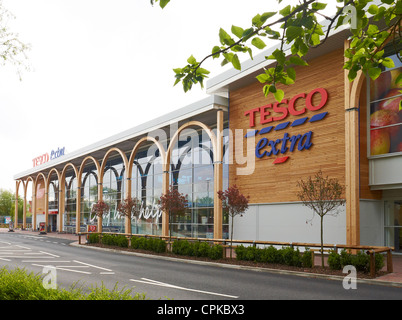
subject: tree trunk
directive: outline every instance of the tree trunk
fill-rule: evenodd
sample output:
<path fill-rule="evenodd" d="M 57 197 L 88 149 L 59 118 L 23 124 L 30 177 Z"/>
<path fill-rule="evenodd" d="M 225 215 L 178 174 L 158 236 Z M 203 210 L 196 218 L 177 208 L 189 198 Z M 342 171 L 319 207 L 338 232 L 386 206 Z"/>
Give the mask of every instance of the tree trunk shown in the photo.
<path fill-rule="evenodd" d="M 231 231 L 231 235 L 230 250 L 230 257 L 232 260 L 232 249 L 233 233 L 233 228 L 234 216 L 232 216 Z"/>
<path fill-rule="evenodd" d="M 323 243 L 323 216 L 319 216 L 321 217 L 321 259 L 322 267 L 324 267 L 324 258 Z"/>

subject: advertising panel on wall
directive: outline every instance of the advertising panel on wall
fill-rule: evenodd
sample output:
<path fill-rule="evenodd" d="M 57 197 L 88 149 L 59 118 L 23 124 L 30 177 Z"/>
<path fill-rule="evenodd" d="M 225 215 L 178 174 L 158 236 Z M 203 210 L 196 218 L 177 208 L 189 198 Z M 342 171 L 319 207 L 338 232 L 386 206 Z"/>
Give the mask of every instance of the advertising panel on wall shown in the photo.
<path fill-rule="evenodd" d="M 395 83 L 396 79 L 402 72 L 402 67 L 389 70 L 384 70 L 381 74 L 375 81 L 370 81 L 370 155 L 378 155 L 398 152 L 402 152 L 402 101 L 402 85 Z"/>

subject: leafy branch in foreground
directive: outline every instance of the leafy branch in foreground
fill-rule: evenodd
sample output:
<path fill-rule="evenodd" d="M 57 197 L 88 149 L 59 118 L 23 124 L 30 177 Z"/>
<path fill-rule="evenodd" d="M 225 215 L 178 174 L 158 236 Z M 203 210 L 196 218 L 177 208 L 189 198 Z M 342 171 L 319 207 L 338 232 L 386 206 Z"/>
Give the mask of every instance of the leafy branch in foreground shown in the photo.
<path fill-rule="evenodd" d="M 28 64 L 26 63 L 27 59 L 26 52 L 30 49 L 30 45 L 23 43 L 18 37 L 19 35 L 15 33 L 10 31 L 8 24 L 10 19 L 15 19 L 15 16 L 10 13 L 3 5 L 3 2 L 0 0 L 0 65 L 4 66 L 7 62 L 17 67 L 17 73 L 21 81 L 21 74 L 23 69 L 29 70 Z"/>
<path fill-rule="evenodd" d="M 253 59 L 253 49 L 264 49 L 269 42 L 279 43 L 279 47 L 272 52 L 266 59 L 273 60 L 273 67 L 264 68 L 264 72 L 257 76 L 258 81 L 264 84 L 263 89 L 264 95 L 274 94 L 276 100 L 281 101 L 284 96 L 283 90 L 277 88 L 277 84 L 290 85 L 296 81 L 296 72 L 294 66 L 308 66 L 305 57 L 310 49 L 318 46 L 325 42 L 331 31 L 351 22 L 350 48 L 345 51 L 345 57 L 349 59 L 344 65 L 345 69 L 349 70 L 349 80 L 353 81 L 360 70 L 367 73 L 374 81 L 381 72 L 381 65 L 392 69 L 394 62 L 389 58 L 384 58 L 384 45 L 391 42 L 400 61 L 402 52 L 397 49 L 402 44 L 401 37 L 402 0 L 383 0 L 379 1 L 357 0 L 337 0 L 338 5 L 335 15 L 330 18 L 321 12 L 326 8 L 327 4 L 314 0 L 303 0 L 294 6 L 288 5 L 277 12 L 266 12 L 252 17 L 251 26 L 244 28 L 233 25 L 230 34 L 220 27 L 219 34 L 220 44 L 213 47 L 210 54 L 199 61 L 192 55 L 187 60 L 187 65 L 182 68 L 175 68 L 175 85 L 181 82 L 185 92 L 189 91 L 194 84 L 200 84 L 203 88 L 203 81 L 208 77 L 209 71 L 200 67 L 208 58 L 216 59 L 222 57 L 221 66 L 230 63 L 235 69 L 241 70 L 239 54 L 246 53 Z M 160 1 L 160 5 L 164 7 L 170 1 Z M 381 21 L 385 27 L 380 30 L 377 25 Z"/>

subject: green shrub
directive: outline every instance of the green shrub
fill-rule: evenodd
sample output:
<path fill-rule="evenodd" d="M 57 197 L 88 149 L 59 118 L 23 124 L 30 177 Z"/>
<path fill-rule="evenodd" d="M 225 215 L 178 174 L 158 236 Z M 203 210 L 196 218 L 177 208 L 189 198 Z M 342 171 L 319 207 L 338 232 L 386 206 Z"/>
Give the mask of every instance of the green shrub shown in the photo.
<path fill-rule="evenodd" d="M 99 243 L 100 240 L 99 235 L 98 233 L 91 233 L 90 235 L 89 233 L 88 242 L 91 243 Z"/>
<path fill-rule="evenodd" d="M 133 236 L 131 239 L 131 248 L 134 249 L 146 250 L 153 251 L 159 253 L 166 252 L 166 243 L 164 240 L 157 238 L 151 238 L 139 237 Z"/>
<path fill-rule="evenodd" d="M 209 250 L 208 257 L 213 260 L 222 259 L 223 257 L 223 247 L 220 245 L 212 245 Z"/>
<path fill-rule="evenodd" d="M 301 257 L 299 249 L 294 250 L 294 248 L 292 247 L 286 247 L 281 249 L 282 256 L 283 262 L 285 265 L 292 266 L 301 267 L 302 263 Z"/>
<path fill-rule="evenodd" d="M 308 249 L 310 248 L 306 248 L 302 255 L 301 259 L 302 265 L 305 268 L 312 268 L 313 263 L 312 260 L 312 252 Z"/>
<path fill-rule="evenodd" d="M 103 234 L 102 237 L 102 244 L 107 245 L 114 245 L 114 240 L 112 235 L 108 234 Z"/>
<path fill-rule="evenodd" d="M 279 263 L 280 259 L 281 260 L 280 256 L 280 252 L 274 247 L 273 246 L 269 246 L 269 247 L 262 249 L 260 257 L 261 261 L 261 262 L 270 263 Z"/>
<path fill-rule="evenodd" d="M 353 254 L 349 253 L 344 249 L 343 249 L 340 254 L 340 260 L 341 266 L 342 268 L 347 265 L 352 265 L 353 260 L 352 255 Z"/>
<path fill-rule="evenodd" d="M 335 250 L 331 250 L 328 256 L 328 264 L 331 270 L 338 270 L 342 269 L 341 260 L 341 256 Z"/>
<path fill-rule="evenodd" d="M 355 267 L 357 271 L 368 272 L 370 271 L 370 256 L 363 251 L 359 251 L 356 255 L 352 255 L 352 265 L 355 266 Z"/>
<path fill-rule="evenodd" d="M 239 260 L 245 260 L 245 256 L 246 248 L 242 245 L 235 247 L 236 259 Z"/>
<path fill-rule="evenodd" d="M 132 295 L 132 289 L 126 289 L 118 290 L 117 285 L 111 290 L 107 289 L 104 285 L 87 288 L 81 288 L 74 287 L 67 289 L 45 289 L 43 285 L 41 276 L 30 273 L 28 274 L 26 270 L 17 268 L 13 270 L 9 270 L 4 267 L 0 269 L 0 300 L 142 300 L 146 298 L 145 294 L 136 293 Z"/>
<path fill-rule="evenodd" d="M 384 266 L 384 256 L 381 254 L 376 254 L 375 257 L 375 268 L 376 272 L 380 271 Z"/>

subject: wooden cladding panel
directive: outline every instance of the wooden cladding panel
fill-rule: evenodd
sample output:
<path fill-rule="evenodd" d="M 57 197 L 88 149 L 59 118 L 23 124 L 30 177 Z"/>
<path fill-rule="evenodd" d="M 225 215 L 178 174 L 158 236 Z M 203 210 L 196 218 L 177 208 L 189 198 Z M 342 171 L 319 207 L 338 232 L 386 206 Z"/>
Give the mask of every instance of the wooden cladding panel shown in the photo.
<path fill-rule="evenodd" d="M 298 93 L 307 93 L 316 88 L 325 88 L 328 93 L 328 100 L 325 106 L 317 111 L 306 110 L 304 114 L 298 116 L 288 115 L 285 119 L 260 125 L 258 112 L 255 121 L 255 127 L 249 128 L 249 117 L 244 115 L 245 111 L 260 107 L 275 102 L 272 95 L 265 99 L 262 90 L 263 85 L 257 82 L 239 89 L 230 93 L 230 128 L 234 133 L 234 129 L 243 129 L 245 134 L 248 129 L 258 129 L 288 121 L 292 122 L 303 117 L 309 117 L 324 112 L 329 112 L 323 120 L 312 123 L 307 122 L 302 125 L 268 133 L 256 136 L 254 145 L 247 151 L 245 138 L 242 143 L 235 143 L 235 152 L 239 152 L 236 148 L 243 148 L 243 154 L 251 153 L 251 158 L 255 159 L 255 171 L 249 175 L 237 175 L 237 169 L 246 165 L 236 163 L 236 156 L 229 168 L 229 183 L 238 185 L 242 193 L 249 195 L 251 203 L 265 203 L 297 201 L 297 181 L 313 175 L 321 169 L 325 175 L 338 179 L 343 185 L 345 180 L 345 129 L 343 71 L 343 50 L 340 49 L 310 61 L 308 67 L 296 67 L 296 83 L 290 86 L 277 86 L 285 91 L 285 98 L 289 100 Z M 299 134 L 303 135 L 312 130 L 312 146 L 307 150 L 298 151 L 296 147 L 294 152 L 279 153 L 275 156 L 259 158 L 255 157 L 255 147 L 258 141 L 264 137 L 270 140 L 282 139 L 286 131 L 291 136 Z M 284 156 L 290 156 L 286 162 L 279 164 L 273 164 L 274 159 Z M 305 99 L 298 99 L 296 105 L 296 110 L 299 110 L 305 106 Z M 321 94 L 314 94 L 313 105 L 317 105 Z M 269 151 L 270 147 L 261 149 Z M 275 116 L 281 115 L 271 112 Z M 286 146 L 290 147 L 290 141 Z M 281 149 L 279 144 L 277 149 Z"/>

